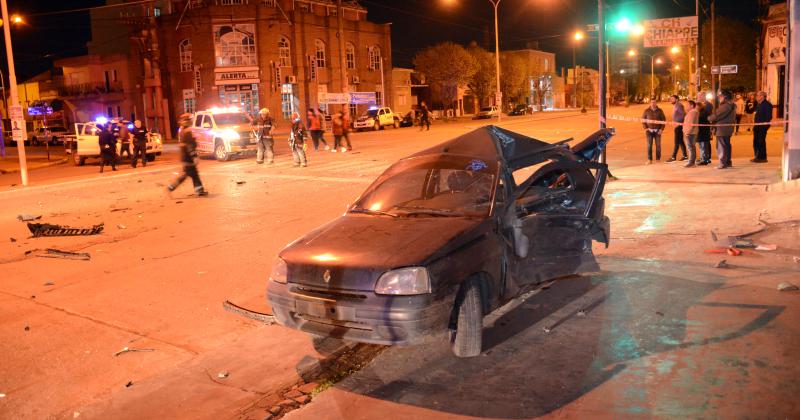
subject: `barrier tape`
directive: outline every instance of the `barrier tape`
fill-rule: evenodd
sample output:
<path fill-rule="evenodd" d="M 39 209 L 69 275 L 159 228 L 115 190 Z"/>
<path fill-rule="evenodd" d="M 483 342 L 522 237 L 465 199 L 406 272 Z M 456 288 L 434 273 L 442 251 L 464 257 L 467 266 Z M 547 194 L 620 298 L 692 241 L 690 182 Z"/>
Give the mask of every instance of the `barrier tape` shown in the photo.
<path fill-rule="evenodd" d="M 655 124 L 661 125 L 682 126 L 685 124 L 681 122 L 665 121 L 648 119 L 611 114 L 606 117 L 609 120 L 613 120 L 629 122 L 635 122 Z M 721 124 L 691 124 L 688 126 L 697 127 L 723 127 L 728 126 L 733 127 L 738 126 L 742 127 L 755 126 L 781 126 L 786 124 L 787 120 L 775 120 L 775 121 L 760 123 Z M 605 124 L 607 121 L 601 118 Z"/>

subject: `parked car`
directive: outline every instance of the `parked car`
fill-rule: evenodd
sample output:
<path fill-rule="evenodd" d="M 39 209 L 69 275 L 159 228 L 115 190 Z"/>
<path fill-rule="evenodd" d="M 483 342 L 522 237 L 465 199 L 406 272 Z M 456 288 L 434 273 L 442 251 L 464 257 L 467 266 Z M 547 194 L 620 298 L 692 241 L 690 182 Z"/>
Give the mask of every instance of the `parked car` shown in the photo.
<path fill-rule="evenodd" d="M 192 126 L 188 128 L 194 135 L 197 142 L 197 150 L 200 155 L 213 156 L 219 161 L 227 161 L 233 157 L 256 151 L 256 137 L 252 130 L 251 125 L 252 120 L 248 114 L 232 106 L 231 108 L 212 108 L 208 110 L 199 111 L 194 114 Z"/>
<path fill-rule="evenodd" d="M 473 119 L 485 119 L 494 118 L 498 116 L 498 111 L 496 106 L 490 106 L 488 107 L 484 107 L 480 108 L 479 112 L 475 115 Z"/>
<path fill-rule="evenodd" d="M 71 155 L 75 165 L 83 166 L 88 158 L 100 158 L 99 131 L 98 125 L 108 123 L 104 118 L 103 120 L 74 124 L 76 134 L 65 136 L 64 146 L 67 154 Z M 148 136 L 146 148 L 146 158 L 150 161 L 156 160 L 156 156 L 161 156 L 163 148 L 163 141 L 160 134 L 152 132 Z M 117 154 L 119 154 L 121 147 L 121 143 L 117 141 Z M 117 123 L 129 125 L 132 123 L 123 120 Z"/>
<path fill-rule="evenodd" d="M 481 350 L 482 317 L 540 282 L 598 269 L 592 250 L 592 239 L 608 245 L 610 220 L 604 215 L 603 187 L 608 173 L 607 165 L 595 162 L 614 132 L 608 129 L 600 130 L 572 148 L 562 143 L 550 144 L 493 126 L 486 126 L 398 161 L 377 178 L 343 215 L 292 242 L 277 255 L 268 283 L 268 300 L 279 324 L 316 335 L 369 343 L 406 345 L 420 343 L 424 337 L 449 330 L 452 352 L 461 357 L 477 356 Z"/>
<path fill-rule="evenodd" d="M 65 137 L 70 133 L 65 127 L 57 126 L 51 127 L 40 127 L 27 134 L 32 146 L 37 146 L 48 142 L 53 145 L 58 144 L 63 144 Z"/>
<path fill-rule="evenodd" d="M 358 131 L 365 129 L 370 129 L 376 131 L 384 128 L 387 126 L 392 126 L 395 128 L 400 128 L 400 117 L 387 107 L 380 108 L 373 108 L 368 110 L 353 122 L 353 128 Z"/>
<path fill-rule="evenodd" d="M 508 113 L 509 116 L 516 116 L 525 115 L 531 113 L 531 109 L 528 105 L 524 104 L 519 104 L 515 106 Z"/>

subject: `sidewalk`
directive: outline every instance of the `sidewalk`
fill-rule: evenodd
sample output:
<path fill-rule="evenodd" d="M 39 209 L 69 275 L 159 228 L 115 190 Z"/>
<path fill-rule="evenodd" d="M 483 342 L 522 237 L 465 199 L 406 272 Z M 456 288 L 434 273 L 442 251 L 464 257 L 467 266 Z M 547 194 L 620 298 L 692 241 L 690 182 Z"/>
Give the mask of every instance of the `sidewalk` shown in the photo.
<path fill-rule="evenodd" d="M 43 152 L 36 151 L 32 153 L 26 154 L 27 167 L 29 171 L 62 164 L 69 161 L 69 157 L 64 155 L 63 148 L 59 148 L 54 151 L 51 147 L 50 160 L 48 160 L 46 154 Z M 0 174 L 16 173 L 20 171 L 19 159 L 15 148 L 6 148 L 6 157 L 0 157 Z"/>

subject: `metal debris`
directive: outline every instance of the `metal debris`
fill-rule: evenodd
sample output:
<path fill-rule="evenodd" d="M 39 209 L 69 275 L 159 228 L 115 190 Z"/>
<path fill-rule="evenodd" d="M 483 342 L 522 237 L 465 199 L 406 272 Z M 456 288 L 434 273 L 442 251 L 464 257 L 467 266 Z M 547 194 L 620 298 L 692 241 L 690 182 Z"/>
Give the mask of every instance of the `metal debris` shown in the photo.
<path fill-rule="evenodd" d="M 29 331 L 30 330 L 30 326 L 26 325 L 24 328 L 25 331 Z"/>
<path fill-rule="evenodd" d="M 117 227 L 118 229 L 123 230 L 127 228 L 126 226 L 122 224 L 118 224 Z"/>
<path fill-rule="evenodd" d="M 223 304 L 223 309 L 230 312 L 252 319 L 263 322 L 269 324 L 275 323 L 275 319 L 274 315 L 267 314 L 254 311 L 238 306 L 227 300 Z"/>
<path fill-rule="evenodd" d="M 787 282 L 782 282 L 777 287 L 778 291 L 795 291 L 800 290 L 797 286 L 791 283 Z"/>
<path fill-rule="evenodd" d="M 131 208 L 113 208 L 115 209 L 111 209 L 110 212 L 115 212 L 131 210 Z"/>
<path fill-rule="evenodd" d="M 38 257 L 51 258 L 57 258 L 79 260 L 90 260 L 91 258 L 90 253 L 80 253 L 64 251 L 49 248 L 43 251 L 38 249 L 27 251 L 25 253 L 26 256 L 30 255 Z"/>
<path fill-rule="evenodd" d="M 722 269 L 731 268 L 731 267 L 727 262 L 727 260 L 721 260 L 721 261 L 717 263 L 714 267 L 715 268 Z"/>
<path fill-rule="evenodd" d="M 127 388 L 132 386 L 133 385 L 133 381 L 128 381 L 125 386 Z"/>
<path fill-rule="evenodd" d="M 42 215 L 21 214 L 17 216 L 17 220 L 24 222 L 32 221 L 41 219 Z"/>
<path fill-rule="evenodd" d="M 49 282 L 44 283 L 44 286 L 53 286 L 56 284 L 53 282 L 47 281 Z"/>
<path fill-rule="evenodd" d="M 119 355 L 131 352 L 153 352 L 156 350 L 154 349 L 142 349 L 125 347 L 123 349 L 115 353 L 114 356 L 119 356 Z"/>
<path fill-rule="evenodd" d="M 246 181 L 242 180 L 238 180 L 240 181 L 236 181 L 237 186 L 238 185 L 242 185 L 246 183 Z"/>
<path fill-rule="evenodd" d="M 229 376 L 229 372 L 225 371 L 221 371 L 223 372 L 218 373 L 217 377 L 223 379 L 227 378 Z"/>
<path fill-rule="evenodd" d="M 8 238 L 11 240 L 9 241 L 13 243 L 16 242 L 18 241 L 14 238 L 12 237 Z"/>
<path fill-rule="evenodd" d="M 760 251 L 773 251 L 777 250 L 778 246 L 775 244 L 760 244 L 754 248 L 757 250 Z"/>
<path fill-rule="evenodd" d="M 66 226 L 43 223 L 28 223 L 28 227 L 34 237 L 63 236 L 70 236 L 93 235 L 100 234 L 103 230 L 104 224 L 95 225 L 91 228 L 73 228 Z"/>

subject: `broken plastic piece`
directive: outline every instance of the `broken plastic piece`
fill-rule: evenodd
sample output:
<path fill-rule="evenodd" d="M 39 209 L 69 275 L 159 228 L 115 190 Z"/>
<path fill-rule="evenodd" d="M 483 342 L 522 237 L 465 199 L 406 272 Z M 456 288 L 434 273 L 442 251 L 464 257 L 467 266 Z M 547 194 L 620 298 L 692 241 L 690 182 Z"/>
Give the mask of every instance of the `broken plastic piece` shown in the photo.
<path fill-rule="evenodd" d="M 65 226 L 42 223 L 28 223 L 28 227 L 34 237 L 55 236 L 68 236 L 95 235 L 101 233 L 104 227 L 104 224 L 95 225 L 91 228 L 73 228 Z"/>
<path fill-rule="evenodd" d="M 760 251 L 773 251 L 777 250 L 778 246 L 775 244 L 760 244 L 754 248 L 757 250 Z"/>
<path fill-rule="evenodd" d="M 229 372 L 225 371 L 218 373 L 218 378 L 219 378 L 223 379 L 228 377 L 229 376 Z"/>
<path fill-rule="evenodd" d="M 248 318 L 263 322 L 269 324 L 275 323 L 275 319 L 274 315 L 267 314 L 254 311 L 238 306 L 227 300 L 223 304 L 223 309 L 227 311 L 241 315 Z"/>
<path fill-rule="evenodd" d="M 118 224 L 117 227 L 117 228 L 123 230 L 121 229 L 126 229 L 126 226 L 122 224 Z"/>
<path fill-rule="evenodd" d="M 40 215 L 21 214 L 16 217 L 20 221 L 26 222 L 41 219 L 42 216 Z"/>
<path fill-rule="evenodd" d="M 118 356 L 125 353 L 134 352 L 152 352 L 156 350 L 154 349 L 142 349 L 125 347 L 123 349 L 115 353 L 114 356 Z"/>
<path fill-rule="evenodd" d="M 58 250 L 56 249 L 47 249 L 43 251 L 36 249 L 35 250 L 27 251 L 25 252 L 26 256 L 31 255 L 38 257 L 51 258 L 74 259 L 75 260 L 90 260 L 91 258 L 90 253 L 78 253 Z"/>
<path fill-rule="evenodd" d="M 727 263 L 727 260 L 722 260 L 716 264 L 715 267 L 716 268 L 725 269 L 723 268 L 728 268 L 732 267 Z"/>
<path fill-rule="evenodd" d="M 735 248 L 728 248 L 727 251 L 728 255 L 735 256 L 740 256 L 742 253 L 743 252 Z"/>
<path fill-rule="evenodd" d="M 780 291 L 795 291 L 800 290 L 797 286 L 791 283 L 787 282 L 783 282 L 778 285 L 777 289 Z"/>

